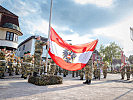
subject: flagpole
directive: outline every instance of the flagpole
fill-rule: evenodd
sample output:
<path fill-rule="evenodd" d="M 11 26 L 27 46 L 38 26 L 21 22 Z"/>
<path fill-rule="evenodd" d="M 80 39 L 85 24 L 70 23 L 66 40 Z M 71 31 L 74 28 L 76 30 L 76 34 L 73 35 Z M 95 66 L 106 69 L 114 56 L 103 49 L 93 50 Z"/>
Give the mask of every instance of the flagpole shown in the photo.
<path fill-rule="evenodd" d="M 52 12 L 53 0 L 51 0 L 50 10 L 49 23 L 48 38 L 48 42 L 49 40 L 50 36 L 51 22 Z M 47 45 L 47 47 L 46 60 L 46 67 L 47 69 L 48 58 L 48 54 L 49 46 L 49 42 Z M 46 70 L 45 67 L 44 69 Z M 44 72 L 45 72 L 45 71 L 44 70 Z"/>

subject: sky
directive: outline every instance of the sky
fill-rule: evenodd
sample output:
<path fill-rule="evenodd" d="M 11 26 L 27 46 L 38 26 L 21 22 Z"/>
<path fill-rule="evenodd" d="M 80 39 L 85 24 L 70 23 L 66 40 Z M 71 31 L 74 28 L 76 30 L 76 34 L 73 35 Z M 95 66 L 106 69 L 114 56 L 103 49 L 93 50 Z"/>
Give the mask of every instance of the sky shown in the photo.
<path fill-rule="evenodd" d="M 97 47 L 98 50 L 101 44 L 105 46 L 109 45 L 111 42 L 115 42 L 118 45 L 124 50 L 124 54 L 128 57 L 128 56 L 133 55 L 133 41 L 131 41 L 130 36 L 130 27 L 133 27 L 133 0 L 53 0 L 52 16 L 51 25 L 60 36 L 65 40 L 71 40 L 73 41 L 68 41 L 74 44 L 81 44 L 90 42 L 97 39 L 99 40 Z M 48 37 L 49 22 L 50 8 L 50 0 L 0 0 L 0 5 L 12 12 L 18 16 L 19 16 L 19 23 L 23 36 L 19 37 L 19 43 L 21 42 L 32 35 L 40 35 L 46 37 Z"/>

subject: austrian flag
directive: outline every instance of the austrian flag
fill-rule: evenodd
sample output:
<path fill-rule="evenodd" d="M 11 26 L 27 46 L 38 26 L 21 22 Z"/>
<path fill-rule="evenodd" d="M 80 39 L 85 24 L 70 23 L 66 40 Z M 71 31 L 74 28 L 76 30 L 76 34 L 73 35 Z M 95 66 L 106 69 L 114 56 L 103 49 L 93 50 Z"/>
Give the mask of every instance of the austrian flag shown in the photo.
<path fill-rule="evenodd" d="M 84 44 L 78 45 L 71 45 L 64 41 L 55 31 L 51 26 L 50 34 L 50 38 L 49 43 L 50 47 L 48 53 L 49 51 L 49 54 L 56 64 L 62 68 L 67 70 L 72 71 L 80 70 L 84 67 L 85 67 L 86 64 L 89 60 L 98 42 L 98 40 L 96 40 L 92 42 Z"/>

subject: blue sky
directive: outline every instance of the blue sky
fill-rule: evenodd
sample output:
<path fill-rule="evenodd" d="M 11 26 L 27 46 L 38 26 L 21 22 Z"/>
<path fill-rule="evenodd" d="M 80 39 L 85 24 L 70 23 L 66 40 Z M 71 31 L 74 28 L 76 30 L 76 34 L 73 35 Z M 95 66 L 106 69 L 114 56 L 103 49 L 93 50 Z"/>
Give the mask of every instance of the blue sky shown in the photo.
<path fill-rule="evenodd" d="M 122 49 L 123 47 L 124 53 L 128 56 L 132 54 L 133 54 L 133 43 L 130 38 L 130 32 L 129 28 L 133 26 L 133 0 L 53 0 L 52 19 L 52 26 L 59 35 L 65 40 L 71 40 L 72 44 L 81 44 L 89 42 L 96 39 L 99 39 L 99 42 L 97 48 L 102 44 L 106 46 L 111 42 L 115 41 Z M 48 31 L 49 16 L 50 6 L 50 0 L 0 0 L 1 5 L 15 14 L 19 16 L 20 27 L 22 32 L 24 35 L 20 37 L 19 38 L 19 43 L 21 42 L 25 39 L 32 35 L 38 35 L 38 34 L 42 36 L 47 37 Z"/>

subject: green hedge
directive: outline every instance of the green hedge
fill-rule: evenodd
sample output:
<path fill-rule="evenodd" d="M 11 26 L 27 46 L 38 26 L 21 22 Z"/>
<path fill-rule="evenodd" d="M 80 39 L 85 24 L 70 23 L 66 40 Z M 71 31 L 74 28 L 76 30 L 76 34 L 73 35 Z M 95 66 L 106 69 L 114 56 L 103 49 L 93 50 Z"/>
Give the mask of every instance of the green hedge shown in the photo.
<path fill-rule="evenodd" d="M 58 84 L 62 84 L 62 79 L 63 81 L 62 77 L 54 75 L 43 75 L 39 76 L 36 77 L 32 76 L 29 77 L 28 82 L 39 86 L 51 85 Z"/>

